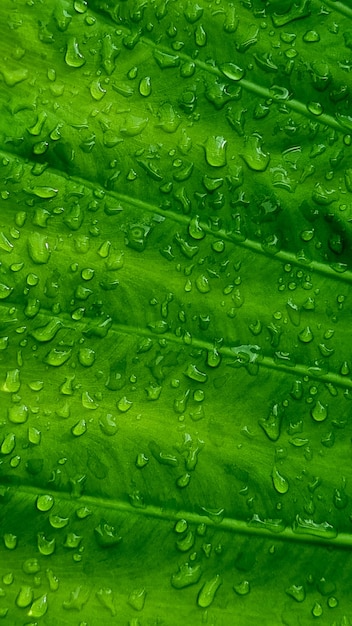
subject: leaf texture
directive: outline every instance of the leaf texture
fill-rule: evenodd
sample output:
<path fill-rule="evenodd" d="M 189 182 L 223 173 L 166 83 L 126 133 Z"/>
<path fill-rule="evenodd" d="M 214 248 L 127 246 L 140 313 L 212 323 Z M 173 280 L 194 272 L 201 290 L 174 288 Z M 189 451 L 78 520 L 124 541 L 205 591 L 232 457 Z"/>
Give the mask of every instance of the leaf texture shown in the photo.
<path fill-rule="evenodd" d="M 352 157 L 351 79 L 352 13 L 348 4 L 331 1 L 268 2 L 84 0 L 54 2 L 3 0 L 1 4 L 0 174 L 0 490 L 1 504 L 0 617 L 8 624 L 82 625 L 113 624 L 135 626 L 195 624 L 304 626 L 311 623 L 346 626 L 351 623 L 351 321 Z"/>

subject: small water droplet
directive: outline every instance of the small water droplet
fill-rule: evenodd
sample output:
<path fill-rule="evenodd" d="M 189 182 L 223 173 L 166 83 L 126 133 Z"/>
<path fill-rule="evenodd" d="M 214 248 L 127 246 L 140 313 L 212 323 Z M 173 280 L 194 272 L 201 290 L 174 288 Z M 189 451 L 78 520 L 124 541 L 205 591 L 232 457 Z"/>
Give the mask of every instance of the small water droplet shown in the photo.
<path fill-rule="evenodd" d="M 79 350 L 78 357 L 79 362 L 82 366 L 86 367 L 90 367 L 94 364 L 95 360 L 95 352 L 94 350 L 87 347 L 86 348 L 82 348 Z"/>
<path fill-rule="evenodd" d="M 307 326 L 300 332 L 298 336 L 299 340 L 303 343 L 309 343 L 314 339 L 313 334 L 309 326 Z"/>
<path fill-rule="evenodd" d="M 272 479 L 275 490 L 280 494 L 284 494 L 288 492 L 289 486 L 287 479 L 282 476 L 276 467 L 274 467 L 272 473 Z"/>
<path fill-rule="evenodd" d="M 140 94 L 144 97 L 148 97 L 151 94 L 152 90 L 151 80 L 150 76 L 146 76 L 141 79 L 139 85 L 139 90 Z"/>
<path fill-rule="evenodd" d="M 13 290 L 13 288 L 9 287 L 9 286 L 3 283 L 0 283 L 0 300 L 3 300 L 10 296 Z"/>
<path fill-rule="evenodd" d="M 56 543 L 55 538 L 51 539 L 47 539 L 44 534 L 45 533 L 39 532 L 37 535 L 37 541 L 38 549 L 41 554 L 45 556 L 49 556 L 54 553 L 56 545 L 55 546 Z"/>
<path fill-rule="evenodd" d="M 96 596 L 102 605 L 102 606 L 109 610 L 110 614 L 114 617 L 116 615 L 116 611 L 114 603 L 114 598 L 112 589 L 108 588 L 101 588 L 96 592 Z"/>
<path fill-rule="evenodd" d="M 301 585 L 292 585 L 292 586 L 287 589 L 286 588 L 286 593 L 298 602 L 303 602 L 305 599 L 306 595 L 304 587 Z"/>
<path fill-rule="evenodd" d="M 12 453 L 16 446 L 16 437 L 14 433 L 8 433 L 5 437 L 1 445 L 0 451 L 2 455 L 7 455 Z"/>
<path fill-rule="evenodd" d="M 304 33 L 302 39 L 303 37 L 303 41 L 307 43 L 315 43 L 320 41 L 320 36 L 318 32 L 314 30 L 309 30 Z"/>
<path fill-rule="evenodd" d="M 320 102 L 312 101 L 311 101 L 307 104 L 307 108 L 309 112 L 316 116 L 318 116 L 322 114 L 323 112 L 323 108 Z"/>
<path fill-rule="evenodd" d="M 207 35 L 202 24 L 199 24 L 195 29 L 194 35 L 195 39 L 195 42 L 197 46 L 202 47 L 206 46 L 207 42 Z"/>
<path fill-rule="evenodd" d="M 128 601 L 129 605 L 134 609 L 137 611 L 142 611 L 144 607 L 146 595 L 146 591 L 144 588 L 140 588 L 132 591 L 129 596 Z"/>
<path fill-rule="evenodd" d="M 39 511 L 46 512 L 48 511 L 53 507 L 54 503 L 54 499 L 52 495 L 48 494 L 44 494 L 37 497 L 36 504 L 37 508 Z"/>
<path fill-rule="evenodd" d="M 32 588 L 28 585 L 23 585 L 20 589 L 18 594 L 16 598 L 16 603 L 19 608 L 25 608 L 29 606 L 32 602 L 33 600 L 33 592 Z"/>
<path fill-rule="evenodd" d="M 312 615 L 315 617 L 320 617 L 323 613 L 323 609 L 320 603 L 319 602 L 315 602 L 312 609 Z"/>
<path fill-rule="evenodd" d="M 71 433 L 76 437 L 80 437 L 81 436 L 87 432 L 87 425 L 86 420 L 82 418 L 82 419 L 77 422 L 71 429 Z"/>
<path fill-rule="evenodd" d="M 54 348 L 45 356 L 44 362 L 54 367 L 58 367 L 62 365 L 68 361 L 71 356 L 72 350 L 70 349 L 64 349 Z"/>
<path fill-rule="evenodd" d="M 245 73 L 243 69 L 237 65 L 231 62 L 226 62 L 228 63 L 223 63 L 220 67 L 220 69 L 226 77 L 233 81 L 238 81 L 242 79 Z"/>
<path fill-rule="evenodd" d="M 171 580 L 172 586 L 176 589 L 182 589 L 189 586 L 197 583 L 200 579 L 202 572 L 200 565 L 196 565 L 190 564 L 187 562 L 180 565 L 178 571 L 172 575 Z"/>
<path fill-rule="evenodd" d="M 249 581 L 245 580 L 244 580 L 239 583 L 233 586 L 234 591 L 238 594 L 238 595 L 243 596 L 247 595 L 250 591 L 250 585 Z"/>
<path fill-rule="evenodd" d="M 108 547 L 116 545 L 121 541 L 121 537 L 119 536 L 115 527 L 109 524 L 103 519 L 98 526 L 94 530 L 95 537 L 98 543 L 102 547 Z"/>
<path fill-rule="evenodd" d="M 13 550 L 16 548 L 17 544 L 17 536 L 11 533 L 5 533 L 3 538 L 5 547 L 9 550 Z"/>

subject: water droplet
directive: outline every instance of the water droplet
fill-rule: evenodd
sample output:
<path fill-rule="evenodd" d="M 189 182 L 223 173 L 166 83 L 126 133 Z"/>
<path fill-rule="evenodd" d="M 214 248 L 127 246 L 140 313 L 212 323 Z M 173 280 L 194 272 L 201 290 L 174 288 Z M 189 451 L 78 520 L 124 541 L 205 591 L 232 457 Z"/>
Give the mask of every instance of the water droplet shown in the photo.
<path fill-rule="evenodd" d="M 109 588 L 101 588 L 96 592 L 96 596 L 102 605 L 102 606 L 109 610 L 109 611 L 112 616 L 116 616 L 116 610 L 114 604 L 114 600 L 113 591 Z"/>
<path fill-rule="evenodd" d="M 314 339 L 313 334 L 309 326 L 307 326 L 300 332 L 298 336 L 299 340 L 303 343 L 309 343 Z"/>
<path fill-rule="evenodd" d="M 47 594 L 44 594 L 41 596 L 33 602 L 27 614 L 30 617 L 38 618 L 42 617 L 46 614 L 48 607 L 47 598 Z"/>
<path fill-rule="evenodd" d="M 210 287 L 208 278 L 203 274 L 196 278 L 195 284 L 199 292 L 203 294 L 207 293 L 210 291 Z"/>
<path fill-rule="evenodd" d="M 175 532 L 179 534 L 182 533 L 186 532 L 188 528 L 188 524 L 186 520 L 182 518 L 177 521 L 174 527 Z"/>
<path fill-rule="evenodd" d="M 146 590 L 143 588 L 139 588 L 141 589 L 136 589 L 131 592 L 128 599 L 128 602 L 131 607 L 137 611 L 142 611 L 144 607 L 146 595 Z"/>
<path fill-rule="evenodd" d="M 69 600 L 64 601 L 62 605 L 64 609 L 68 610 L 81 611 L 83 607 L 87 602 L 89 598 L 90 594 L 89 589 L 79 584 L 70 594 Z"/>
<path fill-rule="evenodd" d="M 46 512 L 50 510 L 53 507 L 54 503 L 54 499 L 52 495 L 48 494 L 46 494 L 38 496 L 36 503 L 37 508 L 39 511 Z"/>
<path fill-rule="evenodd" d="M 200 47 L 202 47 L 206 46 L 207 42 L 207 36 L 206 32 L 201 24 L 199 24 L 195 29 L 194 35 L 195 39 L 195 44 Z"/>
<path fill-rule="evenodd" d="M 49 518 L 49 522 L 52 527 L 52 528 L 59 529 L 63 528 L 68 525 L 69 521 L 69 518 L 65 518 L 55 514 L 50 514 Z"/>
<path fill-rule="evenodd" d="M 243 596 L 247 595 L 250 591 L 250 585 L 249 581 L 245 580 L 243 580 L 238 584 L 233 586 L 234 591 L 238 594 L 238 595 Z"/>
<path fill-rule="evenodd" d="M 262 146 L 262 137 L 257 133 L 255 133 L 248 138 L 246 143 L 245 150 L 241 156 L 250 169 L 261 172 L 266 170 L 270 161 L 270 154 L 263 151 Z"/>
<path fill-rule="evenodd" d="M 323 609 L 320 603 L 319 602 L 315 602 L 312 609 L 312 615 L 315 617 L 320 617 L 323 613 Z"/>
<path fill-rule="evenodd" d="M 292 527 L 293 532 L 299 534 L 306 534 L 315 536 L 326 539 L 332 539 L 336 538 L 337 534 L 336 530 L 329 522 L 325 521 L 321 523 L 317 523 L 310 519 L 304 519 L 297 515 L 293 524 Z"/>
<path fill-rule="evenodd" d="M 313 419 L 317 422 L 321 422 L 325 420 L 327 417 L 327 407 L 325 406 L 318 400 L 317 402 L 311 410 L 311 415 Z"/>
<path fill-rule="evenodd" d="M 185 488 L 189 485 L 191 477 L 191 475 L 187 472 L 177 478 L 176 483 L 177 487 L 178 487 L 181 489 Z"/>
<path fill-rule="evenodd" d="M 15 424 L 21 424 L 26 422 L 28 418 L 28 408 L 26 405 L 22 404 L 18 404 L 8 408 L 8 417 L 9 421 Z"/>
<path fill-rule="evenodd" d="M 242 79 L 245 73 L 243 69 L 237 65 L 231 62 L 226 62 L 228 63 L 223 63 L 220 67 L 220 69 L 226 77 L 233 81 L 238 81 Z"/>
<path fill-rule="evenodd" d="M 155 59 L 160 69 L 173 68 L 178 67 L 180 63 L 180 59 L 178 55 L 174 55 L 167 53 L 163 52 L 155 47 L 153 53 Z"/>
<path fill-rule="evenodd" d="M 78 519 L 82 520 L 87 518 L 88 517 L 92 514 L 92 512 L 88 507 L 84 506 L 79 508 L 76 510 L 76 515 Z"/>
<path fill-rule="evenodd" d="M 320 36 L 318 32 L 314 30 L 309 30 L 304 33 L 302 39 L 303 37 L 303 41 L 307 43 L 315 43 L 320 41 Z"/>
<path fill-rule="evenodd" d="M 116 421 L 116 417 L 109 413 L 104 415 L 100 418 L 99 425 L 102 431 L 105 435 L 111 436 L 115 435 L 118 429 L 118 427 Z"/>
<path fill-rule="evenodd" d="M 14 576 L 13 572 L 9 572 L 5 574 L 4 574 L 2 578 L 3 584 L 9 586 L 14 582 Z"/>
<path fill-rule="evenodd" d="M 82 54 L 79 49 L 79 45 L 77 40 L 75 37 L 71 37 L 67 44 L 67 48 L 65 56 L 65 61 L 67 65 L 73 68 L 77 68 L 81 67 L 85 64 L 86 60 Z"/>
<path fill-rule="evenodd" d="M 77 422 L 71 429 L 71 433 L 76 437 L 80 437 L 81 436 L 87 432 L 87 425 L 86 420 L 82 418 L 82 419 Z"/>
<path fill-rule="evenodd" d="M 54 367 L 59 367 L 65 363 L 70 359 L 72 352 L 71 348 L 66 349 L 54 348 L 45 356 L 44 362 Z"/>
<path fill-rule="evenodd" d="M 320 102 L 311 101 L 307 104 L 307 108 L 309 112 L 316 116 L 318 116 L 322 114 L 323 112 L 323 108 Z"/>
<path fill-rule="evenodd" d="M 196 565 L 190 564 L 187 562 L 180 565 L 177 573 L 173 574 L 171 578 L 171 583 L 174 588 L 178 589 L 182 589 L 189 586 L 197 583 L 200 579 L 202 572 L 200 565 Z"/>
<path fill-rule="evenodd" d="M 95 360 L 95 352 L 93 349 L 87 348 L 81 348 L 79 351 L 78 355 L 78 359 L 80 364 L 85 367 L 90 367 L 94 364 Z"/>
<path fill-rule="evenodd" d="M 209 607 L 212 603 L 215 597 L 215 595 L 222 583 L 222 578 L 218 574 L 215 576 L 206 582 L 205 582 L 198 595 L 197 601 L 199 606 L 203 608 Z"/>
<path fill-rule="evenodd" d="M 13 550 L 16 548 L 17 544 L 17 536 L 11 533 L 5 533 L 3 538 L 5 547 L 9 550 Z"/>
<path fill-rule="evenodd" d="M 28 238 L 28 253 L 33 263 L 38 264 L 46 264 L 49 260 L 51 253 L 50 248 L 45 235 L 43 235 L 37 232 L 31 233 Z"/>
<path fill-rule="evenodd" d="M 74 0 L 74 8 L 78 14 L 79 13 L 82 14 L 86 12 L 88 8 L 87 0 Z"/>
<path fill-rule="evenodd" d="M 292 585 L 292 586 L 287 589 L 286 588 L 286 593 L 298 602 L 303 602 L 305 599 L 306 595 L 304 587 L 301 585 Z"/>
<path fill-rule="evenodd" d="M 206 373 L 201 371 L 197 368 L 195 364 L 189 364 L 185 372 L 185 376 L 186 376 L 192 380 L 193 380 L 200 383 L 204 383 L 206 382 L 208 378 Z"/>
<path fill-rule="evenodd" d="M 70 549 L 77 549 L 79 546 L 82 540 L 82 536 L 78 535 L 73 532 L 69 532 L 66 536 L 63 546 Z"/>
<path fill-rule="evenodd" d="M 150 76 L 146 76 L 140 80 L 139 86 L 139 90 L 140 94 L 144 97 L 148 97 L 151 94 L 152 90 L 151 80 Z"/>
<path fill-rule="evenodd" d="M 271 441 L 277 441 L 280 435 L 281 424 L 282 418 L 282 411 L 279 405 L 275 404 L 272 408 L 268 417 L 266 418 L 260 418 L 258 421 L 260 425 L 263 429 L 266 434 Z"/>
<path fill-rule="evenodd" d="M 55 545 L 56 543 L 55 538 L 51 539 L 47 539 L 44 534 L 45 533 L 39 532 L 37 535 L 37 541 L 38 549 L 41 554 L 45 556 L 49 556 L 54 553 L 55 549 Z"/>
<path fill-rule="evenodd" d="M 0 283 L 0 300 L 3 300 L 7 298 L 12 292 L 13 290 L 14 289 L 3 283 Z"/>
<path fill-rule="evenodd" d="M 226 165 L 227 161 L 226 154 L 227 140 L 222 136 L 213 136 L 208 137 L 205 144 L 205 154 L 206 160 L 209 165 L 213 167 L 222 167 Z"/>
<path fill-rule="evenodd" d="M 203 7 L 200 6 L 197 2 L 189 1 L 188 0 L 186 7 L 184 11 L 184 15 L 187 21 L 192 24 L 199 20 L 203 14 Z"/>
<path fill-rule="evenodd" d="M 193 531 L 189 530 L 183 537 L 176 541 L 176 546 L 180 552 L 186 552 L 190 550 L 193 546 L 195 541 L 195 537 Z"/>
<path fill-rule="evenodd" d="M 108 547 L 116 545 L 123 539 L 119 536 L 115 527 L 109 524 L 103 519 L 98 526 L 94 530 L 95 537 L 98 543 L 102 547 Z"/>
<path fill-rule="evenodd" d="M 29 606 L 32 602 L 33 600 L 33 592 L 32 588 L 28 585 L 23 585 L 20 589 L 18 594 L 16 598 L 16 603 L 19 608 L 25 608 Z"/>
<path fill-rule="evenodd" d="M 96 101 L 100 101 L 104 97 L 106 93 L 106 89 L 102 86 L 101 82 L 98 79 L 93 81 L 90 85 L 90 91 L 92 98 Z M 91 144 L 88 143 L 88 151 L 90 151 L 91 147 L 89 146 L 95 145 L 95 141 Z"/>
<path fill-rule="evenodd" d="M 288 492 L 289 486 L 288 481 L 282 476 L 276 467 L 274 467 L 272 473 L 272 478 L 274 487 L 276 491 L 280 494 L 284 494 Z"/>
<path fill-rule="evenodd" d="M 11 454 L 15 448 L 16 444 L 16 438 L 14 433 L 8 433 L 5 437 L 1 445 L 0 452 L 0 453 L 4 455 Z"/>
<path fill-rule="evenodd" d="M 53 318 L 44 326 L 35 329 L 30 333 L 36 341 L 43 342 L 48 342 L 52 340 L 56 335 L 59 329 L 63 327 L 61 320 L 57 318 Z"/>
<path fill-rule="evenodd" d="M 27 68 L 10 69 L 5 67 L 3 64 L 1 71 L 5 83 L 8 87 L 12 87 L 23 81 L 27 79 L 29 73 Z"/>

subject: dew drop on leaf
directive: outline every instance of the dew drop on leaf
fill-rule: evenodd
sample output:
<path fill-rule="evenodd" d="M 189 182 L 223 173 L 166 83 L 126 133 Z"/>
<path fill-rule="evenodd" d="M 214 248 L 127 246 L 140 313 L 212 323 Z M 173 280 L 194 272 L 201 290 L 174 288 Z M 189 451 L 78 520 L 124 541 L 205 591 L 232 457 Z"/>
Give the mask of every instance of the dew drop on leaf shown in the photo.
<path fill-rule="evenodd" d="M 48 494 L 44 494 L 37 497 L 36 503 L 37 509 L 42 512 L 45 512 L 50 511 L 54 504 L 54 499 L 52 495 Z"/>
<path fill-rule="evenodd" d="M 33 600 L 33 589 L 28 585 L 22 585 L 20 589 L 16 598 L 16 603 L 19 608 L 25 608 L 29 606 L 32 602 Z"/>
<path fill-rule="evenodd" d="M 318 400 L 317 402 L 311 410 L 311 415 L 313 419 L 317 422 L 321 422 L 325 420 L 326 419 L 328 414 L 327 411 L 327 407 L 324 405 Z"/>
<path fill-rule="evenodd" d="M 202 608 L 208 608 L 212 603 L 214 601 L 215 595 L 222 583 L 222 580 L 219 574 L 217 574 L 211 579 L 205 582 L 200 591 L 197 599 L 198 605 Z"/>
<path fill-rule="evenodd" d="M 79 48 L 79 43 L 75 37 L 71 37 L 68 42 L 65 57 L 65 61 L 68 66 L 72 68 L 80 68 L 85 64 L 86 60 L 82 54 Z"/>

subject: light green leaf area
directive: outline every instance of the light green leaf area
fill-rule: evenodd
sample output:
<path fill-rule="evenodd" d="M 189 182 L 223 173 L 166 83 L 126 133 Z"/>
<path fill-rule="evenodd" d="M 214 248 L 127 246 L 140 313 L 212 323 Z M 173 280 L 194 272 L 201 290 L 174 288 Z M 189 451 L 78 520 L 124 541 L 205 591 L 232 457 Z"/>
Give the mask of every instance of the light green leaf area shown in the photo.
<path fill-rule="evenodd" d="M 172 0 L 2 0 L 0 7 L 0 521 L 0 622 L 16 626 L 153 626 L 352 625 L 352 467 L 351 287 L 352 281 L 352 129 L 351 88 L 352 10 L 348 1 Z"/>

